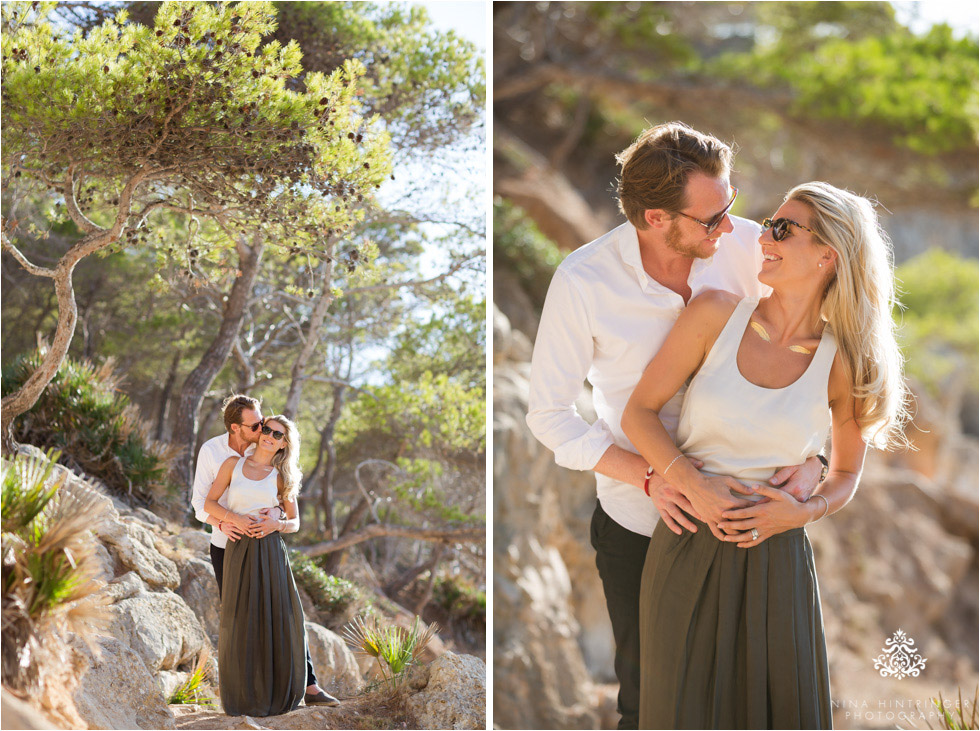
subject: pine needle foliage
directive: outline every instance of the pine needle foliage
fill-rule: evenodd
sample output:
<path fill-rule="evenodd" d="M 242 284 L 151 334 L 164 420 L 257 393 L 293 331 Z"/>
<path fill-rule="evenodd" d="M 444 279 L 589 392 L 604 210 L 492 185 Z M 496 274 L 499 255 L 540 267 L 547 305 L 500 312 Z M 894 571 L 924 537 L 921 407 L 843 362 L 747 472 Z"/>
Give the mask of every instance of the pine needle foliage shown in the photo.
<path fill-rule="evenodd" d="M 2 621 L 2 675 L 4 684 L 16 689 L 34 688 L 40 682 L 38 669 L 43 659 L 64 651 L 69 633 L 89 642 L 103 629 L 106 618 L 101 600 L 96 594 L 103 584 L 96 579 L 99 569 L 95 540 L 89 530 L 105 518 L 104 498 L 95 491 L 77 486 L 70 491 L 63 489 L 63 478 L 53 475 L 57 452 L 49 452 L 46 457 L 27 457 L 20 455 L 2 465 L 3 526 L 2 535 L 2 570 L 3 592 Z"/>
<path fill-rule="evenodd" d="M 168 477 L 177 451 L 169 445 L 149 438 L 149 426 L 140 419 L 138 410 L 120 390 L 120 381 L 111 359 L 99 366 L 68 357 L 63 363 L 34 406 L 15 425 L 14 435 L 17 440 L 43 448 L 60 450 L 66 464 L 78 466 L 117 493 L 134 497 L 143 503 L 162 502 L 177 489 Z M 43 352 L 39 350 L 16 361 L 3 371 L 2 395 L 15 392 L 41 363 Z"/>

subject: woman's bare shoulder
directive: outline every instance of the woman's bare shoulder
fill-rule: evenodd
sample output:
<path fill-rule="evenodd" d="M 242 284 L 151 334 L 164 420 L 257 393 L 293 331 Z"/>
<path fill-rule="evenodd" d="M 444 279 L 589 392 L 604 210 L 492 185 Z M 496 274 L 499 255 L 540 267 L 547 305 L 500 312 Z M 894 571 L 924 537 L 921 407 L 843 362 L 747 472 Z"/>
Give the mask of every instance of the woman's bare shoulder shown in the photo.
<path fill-rule="evenodd" d="M 719 324 L 723 327 L 730 317 L 742 298 L 728 291 L 711 289 L 703 292 L 691 299 L 685 311 L 686 319 L 707 324 Z"/>

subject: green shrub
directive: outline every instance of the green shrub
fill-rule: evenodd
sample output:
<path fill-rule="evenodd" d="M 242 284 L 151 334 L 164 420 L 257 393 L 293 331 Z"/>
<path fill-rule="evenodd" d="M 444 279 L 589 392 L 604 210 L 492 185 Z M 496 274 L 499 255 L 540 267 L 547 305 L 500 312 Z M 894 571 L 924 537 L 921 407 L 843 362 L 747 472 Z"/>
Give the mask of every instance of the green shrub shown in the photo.
<path fill-rule="evenodd" d="M 354 605 L 366 601 L 360 588 L 354 583 L 342 578 L 329 574 L 317 565 L 312 559 L 297 551 L 290 551 L 290 561 L 294 578 L 298 586 L 304 589 L 313 601 L 318 610 L 334 617 L 343 617 Z"/>
<path fill-rule="evenodd" d="M 117 493 L 134 496 L 145 503 L 164 500 L 179 489 L 168 479 L 177 449 L 150 438 L 147 425 L 140 420 L 138 410 L 119 389 L 120 378 L 113 372 L 113 363 L 109 361 L 98 367 L 88 362 L 80 362 L 68 357 L 63 363 L 34 406 L 14 422 L 14 439 L 43 448 L 53 448 L 63 453 L 63 462 L 76 465 Z M 4 396 L 17 390 L 41 363 L 41 352 L 36 352 L 3 369 L 2 392 Z"/>
<path fill-rule="evenodd" d="M 979 282 L 976 259 L 967 259 L 939 249 L 930 249 L 907 261 L 895 269 L 901 307 L 895 314 L 899 327 L 899 341 L 907 360 L 907 372 L 935 396 L 949 389 L 949 379 L 956 373 L 968 383 L 976 384 L 978 377 L 978 350 L 980 346 L 977 295 Z"/>
<path fill-rule="evenodd" d="M 493 207 L 493 246 L 494 268 L 507 270 L 516 276 L 519 284 L 539 310 L 543 307 L 544 298 L 555 270 L 564 257 L 560 249 L 542 233 L 522 209 L 505 200 L 496 198 Z"/>
<path fill-rule="evenodd" d="M 462 620 L 472 623 L 486 623 L 486 596 L 485 591 L 480 590 L 462 577 L 441 577 L 436 580 L 433 589 L 433 601 L 443 608 L 453 619 Z"/>

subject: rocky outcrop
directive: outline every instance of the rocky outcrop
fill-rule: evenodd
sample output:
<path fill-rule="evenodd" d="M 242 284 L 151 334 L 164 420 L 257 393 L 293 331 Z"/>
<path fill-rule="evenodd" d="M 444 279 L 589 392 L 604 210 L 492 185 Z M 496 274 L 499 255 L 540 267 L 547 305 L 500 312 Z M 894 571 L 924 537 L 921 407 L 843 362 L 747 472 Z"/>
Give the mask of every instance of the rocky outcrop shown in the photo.
<path fill-rule="evenodd" d="M 72 698 L 78 714 L 91 728 L 110 729 L 175 729 L 174 716 L 167 705 L 162 688 L 155 675 L 139 653 L 119 639 L 109 637 L 100 640 L 97 652 L 93 653 L 84 643 L 73 642 L 76 669 L 79 681 Z"/>
<path fill-rule="evenodd" d="M 421 690 L 407 699 L 406 706 L 419 722 L 419 729 L 483 729 L 487 727 L 486 714 L 486 665 L 479 658 L 447 652 L 432 663 L 428 668 L 428 682 Z"/>
<path fill-rule="evenodd" d="M 310 654 L 319 684 L 330 693 L 339 698 L 345 698 L 355 695 L 363 685 L 363 677 L 354 655 L 340 636 L 325 627 L 309 621 L 306 624 L 307 638 Z"/>
<path fill-rule="evenodd" d="M 104 584 L 98 595 L 106 606 L 108 619 L 101 635 L 93 635 L 88 645 L 76 636 L 67 646 L 60 645 L 57 659 L 42 671 L 46 679 L 37 698 L 27 699 L 50 726 L 69 728 L 313 728 L 350 727 L 358 721 L 351 708 L 358 708 L 360 715 L 376 713 L 359 695 L 367 680 L 352 652 L 338 635 L 313 621 L 306 624 L 311 655 L 321 684 L 336 696 L 349 699 L 341 709 L 306 708 L 272 719 L 229 718 L 215 708 L 167 706 L 175 689 L 187 679 L 203 652 L 211 654 L 211 686 L 204 687 L 204 695 L 217 699 L 218 668 L 214 658 L 219 629 L 219 596 L 208 554 L 209 536 L 201 531 L 174 527 L 146 510 L 130 508 L 96 484 L 89 484 L 58 465 L 55 471 L 65 479 L 64 491 L 97 491 L 109 516 L 108 523 L 93 530 Z M 460 673 L 457 697 L 444 701 L 445 714 L 463 725 L 471 714 L 478 726 L 485 727 L 485 692 L 478 712 L 470 696 L 485 678 L 477 684 L 471 658 L 463 656 L 460 661 L 469 671 Z M 415 724 L 402 708 L 385 708 L 377 723 L 407 726 Z M 7 697 L 4 699 L 4 727 L 41 728 L 34 722 L 8 726 Z M 434 699 L 450 690 L 444 678 L 430 690 Z M 441 642 L 435 637 L 426 660 L 443 653 Z M 412 618 L 401 612 L 389 621 L 408 626 Z M 429 680 L 426 668 L 421 686 L 412 691 L 419 692 Z"/>
<path fill-rule="evenodd" d="M 526 427 L 528 364 L 510 361 L 507 354 L 524 349 L 511 341 L 524 335 L 506 326 L 506 319 L 498 310 L 495 315 L 493 402 L 494 566 L 494 724 L 501 728 L 595 728 L 598 721 L 583 645 L 607 656 L 613 638 L 605 615 L 576 609 L 576 604 L 601 602 L 602 590 L 587 548 L 588 517 L 594 505 L 594 484 L 590 475 L 557 468 L 552 453 L 537 442 Z M 598 621 L 594 626 L 583 627 L 577 615 Z M 596 666 L 609 658 L 595 657 Z"/>

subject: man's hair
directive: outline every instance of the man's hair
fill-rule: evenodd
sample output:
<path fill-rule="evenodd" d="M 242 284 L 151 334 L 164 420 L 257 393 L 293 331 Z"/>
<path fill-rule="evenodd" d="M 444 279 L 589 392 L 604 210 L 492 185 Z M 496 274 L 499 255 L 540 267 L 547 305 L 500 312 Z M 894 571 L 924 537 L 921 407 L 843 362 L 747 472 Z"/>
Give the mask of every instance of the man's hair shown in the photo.
<path fill-rule="evenodd" d="M 230 432 L 233 424 L 242 424 L 242 412 L 247 409 L 259 410 L 261 400 L 241 394 L 235 394 L 226 398 L 222 403 L 223 419 L 226 431 Z"/>
<path fill-rule="evenodd" d="M 685 188 L 691 173 L 698 172 L 717 178 L 729 173 L 733 154 L 731 147 L 716 138 L 699 132 L 681 122 L 669 122 L 647 129 L 627 148 L 615 157 L 622 168 L 617 190 L 620 209 L 635 228 L 642 230 L 649 228 L 643 216 L 647 209 L 660 209 L 675 212 L 685 207 Z"/>

